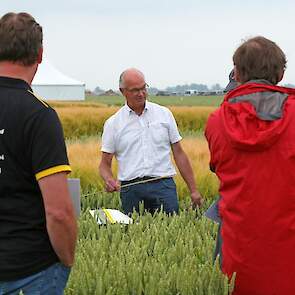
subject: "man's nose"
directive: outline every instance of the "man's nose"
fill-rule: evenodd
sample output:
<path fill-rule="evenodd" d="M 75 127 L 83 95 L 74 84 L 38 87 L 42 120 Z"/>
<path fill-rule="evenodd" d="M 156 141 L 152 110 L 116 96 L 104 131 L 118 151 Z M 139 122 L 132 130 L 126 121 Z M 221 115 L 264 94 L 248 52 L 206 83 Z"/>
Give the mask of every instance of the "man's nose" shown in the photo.
<path fill-rule="evenodd" d="M 138 95 L 143 96 L 145 96 L 145 90 L 143 89 L 139 89 L 138 91 Z"/>

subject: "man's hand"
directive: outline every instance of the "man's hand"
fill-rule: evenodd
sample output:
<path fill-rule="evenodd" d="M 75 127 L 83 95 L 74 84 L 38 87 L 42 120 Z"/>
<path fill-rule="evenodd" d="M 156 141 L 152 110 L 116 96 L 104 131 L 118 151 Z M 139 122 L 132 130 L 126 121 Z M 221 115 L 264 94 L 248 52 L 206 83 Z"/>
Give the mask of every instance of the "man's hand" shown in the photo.
<path fill-rule="evenodd" d="M 182 148 L 180 142 L 179 142 L 172 144 L 172 149 L 175 162 L 180 172 L 180 173 L 187 185 L 191 194 L 192 207 L 195 208 L 199 207 L 202 205 L 203 201 L 202 197 L 198 191 L 197 188 L 193 171 L 190 163 L 188 158 L 186 154 Z"/>
<path fill-rule="evenodd" d="M 105 183 L 106 191 L 109 192 L 119 191 L 120 189 L 120 185 L 119 181 L 114 179 L 115 178 L 109 178 L 111 179 L 107 179 Z"/>
<path fill-rule="evenodd" d="M 202 197 L 200 193 L 197 191 L 192 193 L 191 194 L 192 207 L 194 208 L 201 207 L 203 203 L 204 202 Z"/>
<path fill-rule="evenodd" d="M 112 192 L 121 190 L 120 189 L 120 182 L 113 177 L 112 171 L 111 166 L 112 168 L 112 159 L 114 155 L 115 154 L 110 153 L 102 152 L 101 163 L 100 161 L 99 169 L 101 177 L 104 179 L 105 184 L 105 188 L 107 192 Z"/>

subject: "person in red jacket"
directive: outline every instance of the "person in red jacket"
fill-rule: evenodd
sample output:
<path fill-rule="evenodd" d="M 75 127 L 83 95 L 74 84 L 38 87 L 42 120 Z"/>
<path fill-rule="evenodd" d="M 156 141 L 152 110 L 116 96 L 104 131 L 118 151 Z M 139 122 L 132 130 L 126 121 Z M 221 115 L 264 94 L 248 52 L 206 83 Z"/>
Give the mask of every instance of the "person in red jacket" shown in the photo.
<path fill-rule="evenodd" d="M 235 52 L 233 57 L 234 67 L 234 79 L 239 85 L 227 93 L 221 106 L 209 117 L 205 132 L 210 151 L 210 168 L 218 176 L 220 183 L 219 193 L 221 198 L 218 207 L 221 223 L 221 265 L 222 271 L 231 277 L 236 272 L 235 288 L 233 294 L 238 295 L 295 295 L 295 89 L 276 86 L 282 79 L 286 66 L 286 57 L 282 50 L 273 42 L 263 37 L 259 36 L 245 41 Z"/>

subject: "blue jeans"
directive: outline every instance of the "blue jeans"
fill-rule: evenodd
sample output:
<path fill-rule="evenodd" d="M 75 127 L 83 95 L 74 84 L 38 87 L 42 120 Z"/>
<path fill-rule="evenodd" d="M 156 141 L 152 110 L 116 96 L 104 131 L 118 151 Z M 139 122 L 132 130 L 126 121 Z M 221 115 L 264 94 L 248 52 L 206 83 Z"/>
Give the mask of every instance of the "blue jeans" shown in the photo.
<path fill-rule="evenodd" d="M 142 202 L 144 203 L 144 208 L 149 212 L 154 213 L 157 209 L 160 210 L 162 206 L 164 212 L 168 214 L 174 213 L 178 213 L 179 209 L 175 182 L 172 177 L 171 177 L 140 184 L 137 184 L 122 188 L 120 194 L 122 205 L 123 210 L 125 214 L 132 213 L 134 208 L 138 213 L 139 209 L 139 203 Z"/>
<path fill-rule="evenodd" d="M 60 263 L 57 263 L 42 271 L 27 277 L 18 280 L 5 282 L 0 282 L 0 295 L 18 295 L 21 291 L 25 295 L 60 295 L 64 294 L 64 289 L 68 280 L 71 268 L 65 266 Z"/>

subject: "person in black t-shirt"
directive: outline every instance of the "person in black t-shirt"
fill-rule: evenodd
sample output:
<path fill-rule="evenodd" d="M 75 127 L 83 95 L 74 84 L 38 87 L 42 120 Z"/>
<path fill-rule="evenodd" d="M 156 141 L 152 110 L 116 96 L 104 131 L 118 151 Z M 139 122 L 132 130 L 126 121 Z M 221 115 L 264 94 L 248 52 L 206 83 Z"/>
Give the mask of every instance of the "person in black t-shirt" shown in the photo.
<path fill-rule="evenodd" d="M 7 294 L 19 294 L 20 290 L 25 295 L 33 294 L 38 289 L 38 294 L 63 294 L 70 270 L 73 264 L 77 232 L 77 228 L 73 206 L 70 197 L 67 184 L 67 175 L 71 170 L 68 161 L 62 128 L 56 113 L 51 107 L 34 95 L 30 86 L 38 67 L 42 60 L 42 29 L 32 16 L 26 13 L 9 13 L 0 18 L 0 295 Z"/>

